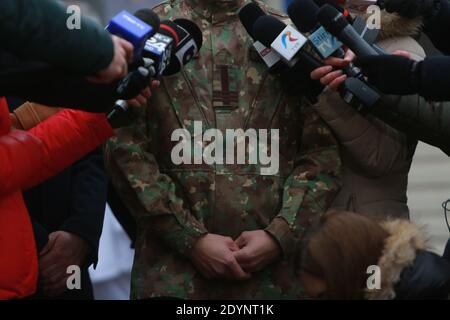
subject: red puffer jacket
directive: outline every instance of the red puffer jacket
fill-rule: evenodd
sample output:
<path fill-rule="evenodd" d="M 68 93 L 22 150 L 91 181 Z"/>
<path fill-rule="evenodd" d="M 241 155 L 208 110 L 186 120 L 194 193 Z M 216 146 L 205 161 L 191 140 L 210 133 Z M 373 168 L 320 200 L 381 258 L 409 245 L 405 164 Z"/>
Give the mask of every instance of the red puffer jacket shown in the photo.
<path fill-rule="evenodd" d="M 93 114 L 80 111 L 64 110 L 53 116 L 27 132 L 17 130 L 11 131 L 11 124 L 5 99 L 0 98 L 0 299 L 16 299 L 25 297 L 34 293 L 36 288 L 38 267 L 37 262 L 37 255 L 34 237 L 29 216 L 22 197 L 22 191 L 42 182 L 61 171 L 97 147 L 114 134 L 104 114 Z"/>

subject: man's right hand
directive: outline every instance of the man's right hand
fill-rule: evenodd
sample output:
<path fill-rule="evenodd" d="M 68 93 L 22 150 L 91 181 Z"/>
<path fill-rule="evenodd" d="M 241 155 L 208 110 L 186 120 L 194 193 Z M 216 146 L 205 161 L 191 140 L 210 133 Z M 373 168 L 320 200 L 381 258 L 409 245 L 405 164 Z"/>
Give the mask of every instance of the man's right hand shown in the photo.
<path fill-rule="evenodd" d="M 214 234 L 207 234 L 199 239 L 194 246 L 191 256 L 191 259 L 194 265 L 200 273 L 208 279 L 215 278 L 225 278 L 237 280 L 247 280 L 252 276 L 248 273 L 244 272 L 238 263 L 233 253 L 234 252 L 239 250 L 232 238 Z"/>
<path fill-rule="evenodd" d="M 125 77 L 128 73 L 128 63 L 132 62 L 133 56 L 133 45 L 129 42 L 114 35 L 112 35 L 112 39 L 114 46 L 114 54 L 113 59 L 109 66 L 105 69 L 100 71 L 95 75 L 87 78 L 89 82 L 100 84 L 105 84 L 113 82 L 115 80 Z"/>

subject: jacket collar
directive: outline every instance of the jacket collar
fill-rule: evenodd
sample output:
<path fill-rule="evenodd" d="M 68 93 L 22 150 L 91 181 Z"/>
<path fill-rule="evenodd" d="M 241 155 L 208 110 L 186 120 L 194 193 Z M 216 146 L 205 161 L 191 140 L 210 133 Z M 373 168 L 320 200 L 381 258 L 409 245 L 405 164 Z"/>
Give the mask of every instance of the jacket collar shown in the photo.
<path fill-rule="evenodd" d="M 189 5 L 192 9 L 196 13 L 203 18 L 213 23 L 219 23 L 231 19 L 232 16 L 236 17 L 236 13 L 239 8 L 244 4 L 245 0 L 182 0 Z"/>
<path fill-rule="evenodd" d="M 381 13 L 381 25 L 380 40 L 396 37 L 415 37 L 419 35 L 423 24 L 422 17 L 411 19 L 402 17 L 396 13 L 389 13 L 384 10 Z"/>
<path fill-rule="evenodd" d="M 390 300 L 395 298 L 395 286 L 400 280 L 400 276 L 404 269 L 413 265 L 418 250 L 423 250 L 427 249 L 427 239 L 423 230 L 407 220 L 387 220 L 380 225 L 387 231 L 389 235 L 385 242 L 384 250 L 378 262 L 382 274 L 381 281 L 381 290 L 367 290 L 365 296 L 367 300 Z"/>

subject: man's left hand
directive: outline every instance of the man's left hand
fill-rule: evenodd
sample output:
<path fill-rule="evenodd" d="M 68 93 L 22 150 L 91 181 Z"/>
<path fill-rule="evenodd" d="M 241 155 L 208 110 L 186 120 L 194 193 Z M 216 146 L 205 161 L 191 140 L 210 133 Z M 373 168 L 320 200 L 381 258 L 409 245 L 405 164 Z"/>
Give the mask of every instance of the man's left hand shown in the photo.
<path fill-rule="evenodd" d="M 234 253 L 237 261 L 244 270 L 249 273 L 258 271 L 262 269 L 279 258 L 281 254 L 281 249 L 277 242 L 270 234 L 263 230 L 257 230 L 244 232 L 235 240 L 236 245 L 241 249 Z"/>
<path fill-rule="evenodd" d="M 83 239 L 76 235 L 63 231 L 59 231 L 49 234 L 49 241 L 39 255 L 39 263 L 40 285 L 44 294 L 49 297 L 56 297 L 64 293 L 67 288 L 67 279 L 69 275 L 67 273 L 67 268 L 72 265 L 82 266 L 89 250 L 88 244 Z"/>

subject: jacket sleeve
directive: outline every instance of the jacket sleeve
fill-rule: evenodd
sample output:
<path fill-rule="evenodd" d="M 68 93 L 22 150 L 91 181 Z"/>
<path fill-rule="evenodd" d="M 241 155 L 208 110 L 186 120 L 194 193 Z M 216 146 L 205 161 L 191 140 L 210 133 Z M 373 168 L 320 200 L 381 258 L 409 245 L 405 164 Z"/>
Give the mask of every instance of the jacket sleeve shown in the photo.
<path fill-rule="evenodd" d="M 0 5 L 0 37 L 2 41 L 2 47 L 18 56 L 36 61 L 42 61 L 86 75 L 95 73 L 107 67 L 113 59 L 114 49 L 110 35 L 98 25 L 88 18 L 81 16 L 81 24 L 79 29 L 70 30 L 67 25 L 70 16 L 64 7 L 53 0 L 1 0 Z"/>
<path fill-rule="evenodd" d="M 117 92 L 117 87 L 121 80 L 120 79 L 106 84 L 94 84 L 88 81 L 84 76 L 77 73 L 71 73 L 63 68 L 52 66 L 46 63 L 21 59 L 5 51 L 4 48 L 0 48 L 0 96 L 7 96 L 20 98 L 21 100 L 30 101 L 48 106 L 55 106 L 88 111 L 93 112 L 101 112 L 110 111 L 115 102 L 120 98 Z"/>
<path fill-rule="evenodd" d="M 308 110 L 305 115 L 301 149 L 298 155 L 295 168 L 284 184 L 282 207 L 279 213 L 266 229 L 279 243 L 285 257 L 289 257 L 295 248 L 294 243 L 302 238 L 312 219 L 321 215 L 327 211 L 341 187 L 341 163 L 338 144 L 330 130 L 315 112 Z"/>
<path fill-rule="evenodd" d="M 406 136 L 371 116 L 363 116 L 343 101 L 338 93 L 327 90 L 320 96 L 316 109 L 320 115 L 328 124 L 336 135 L 341 145 L 342 149 L 344 155 L 352 159 L 352 163 L 362 172 L 367 176 L 374 177 L 379 177 L 402 169 L 404 162 L 410 158 L 411 153 Z"/>
<path fill-rule="evenodd" d="M 450 156 L 450 102 L 430 102 L 418 95 L 410 95 L 402 96 L 386 95 L 381 98 L 379 103 L 373 108 L 372 113 L 378 118 L 393 128 L 402 132 L 408 137 L 408 141 L 415 140 L 420 140 L 437 147 L 441 148 L 443 152 Z M 422 63 L 425 71 L 421 80 L 423 81 L 422 87 L 431 95 L 442 96 L 442 89 L 448 80 L 445 71 L 449 68 L 447 63 L 444 63 L 443 57 L 428 57 Z M 420 60 L 424 58 L 425 54 L 421 48 L 414 40 L 407 38 L 407 40 L 399 41 L 393 40 L 381 43 L 388 52 L 406 48 L 410 52 L 414 52 L 413 56 L 416 60 Z M 447 37 L 442 35 L 443 27 L 450 22 L 450 5 L 447 0 L 443 0 L 441 10 L 439 14 L 440 18 L 433 21 L 434 32 L 434 36 L 444 42 L 449 46 L 450 42 Z M 428 84 L 434 82 L 437 76 L 441 83 L 435 88 Z M 442 46 L 440 50 L 446 50 Z M 450 54 L 450 46 L 448 51 Z"/>
<path fill-rule="evenodd" d="M 0 197 L 11 192 L 16 191 L 26 184 L 27 179 L 34 175 L 33 171 L 42 166 L 44 155 L 42 151 L 43 146 L 40 140 L 26 132 L 17 130 L 0 137 Z"/>
<path fill-rule="evenodd" d="M 176 195 L 176 185 L 169 176 L 160 173 L 156 160 L 152 154 L 148 152 L 148 137 L 145 132 L 144 116 L 140 116 L 130 127 L 123 127 L 115 131 L 117 136 L 107 142 L 106 156 L 106 167 L 111 182 L 125 205 L 135 217 L 140 228 L 144 228 L 147 235 L 157 239 L 181 255 L 189 257 L 192 247 L 199 238 L 208 232 L 203 224 L 196 219 L 190 212 L 183 207 L 183 200 Z"/>
<path fill-rule="evenodd" d="M 61 225 L 60 230 L 72 233 L 77 235 L 87 242 L 90 248 L 90 252 L 87 263 L 96 263 L 98 259 L 98 251 L 100 238 L 102 231 L 106 202 L 108 180 L 104 168 L 102 150 L 98 148 L 72 166 L 71 183 L 71 194 L 69 208 L 69 218 Z"/>
<path fill-rule="evenodd" d="M 448 0 L 440 0 L 440 9 L 437 15 L 425 21 L 425 26 L 424 30 L 431 40 L 434 45 L 441 51 L 446 55 L 450 55 L 450 42 L 447 35 L 445 31 L 450 29 L 450 4 Z"/>
<path fill-rule="evenodd" d="M 104 114 L 93 114 L 80 111 L 64 110 L 43 122 L 28 132 L 17 130 L 7 135 L 0 137 L 0 175 L 0 195 L 4 195 L 17 190 L 25 190 L 44 181 L 58 173 L 96 148 L 107 139 L 113 135 L 113 131 Z"/>
<path fill-rule="evenodd" d="M 323 94 L 320 95 L 316 110 L 332 129 L 337 136 L 342 148 L 344 157 L 347 156 L 351 158 L 353 163 L 360 172 L 367 176 L 376 178 L 404 169 L 405 162 L 409 163 L 411 157 L 415 146 L 417 142 L 410 139 L 402 133 L 372 116 L 363 116 L 348 105 L 340 98 L 339 94 L 327 89 Z M 408 50 L 415 60 L 422 60 L 425 56 L 423 49 L 413 38 L 403 37 L 400 42 L 397 38 L 388 39 L 378 43 L 382 48 L 388 52 L 393 52 L 397 50 Z M 383 106 L 384 102 L 383 99 L 378 105 Z M 414 100 L 409 100 L 408 103 L 414 103 Z"/>
<path fill-rule="evenodd" d="M 393 127 L 403 132 L 412 139 L 417 139 L 439 148 L 448 155 L 450 156 L 450 102 L 430 102 L 416 95 L 402 96 L 386 95 L 382 97 L 381 103 L 374 108 L 373 113 L 379 118 Z"/>

